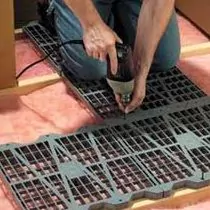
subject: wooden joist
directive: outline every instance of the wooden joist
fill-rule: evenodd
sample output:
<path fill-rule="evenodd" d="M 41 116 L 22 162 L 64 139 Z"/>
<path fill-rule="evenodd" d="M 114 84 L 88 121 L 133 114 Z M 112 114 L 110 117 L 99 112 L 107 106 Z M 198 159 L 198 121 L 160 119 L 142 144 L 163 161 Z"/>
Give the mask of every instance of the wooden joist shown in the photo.
<path fill-rule="evenodd" d="M 181 59 L 188 58 L 186 57 L 200 56 L 208 54 L 210 54 L 210 42 L 206 42 L 204 43 L 198 44 L 186 46 L 183 46 L 181 49 Z"/>
<path fill-rule="evenodd" d="M 6 89 L 0 90 L 0 96 L 12 94 L 19 95 L 24 95 L 36 90 L 37 90 L 52 84 L 61 80 L 61 77 L 56 73 L 51 73 L 53 74 L 43 76 L 39 76 L 31 78 L 32 79 L 27 79 L 21 80 L 19 81 L 17 86 L 12 88 L 8 88 Z"/>
<path fill-rule="evenodd" d="M 152 200 L 144 199 L 137 201 L 133 202 L 130 206 L 131 207 L 123 210 L 149 210 L 162 208 L 163 209 L 173 209 L 180 208 L 206 201 L 210 199 L 210 187 L 204 187 L 206 188 L 196 189 L 182 189 L 178 190 L 171 196 L 170 197 L 158 200 Z"/>

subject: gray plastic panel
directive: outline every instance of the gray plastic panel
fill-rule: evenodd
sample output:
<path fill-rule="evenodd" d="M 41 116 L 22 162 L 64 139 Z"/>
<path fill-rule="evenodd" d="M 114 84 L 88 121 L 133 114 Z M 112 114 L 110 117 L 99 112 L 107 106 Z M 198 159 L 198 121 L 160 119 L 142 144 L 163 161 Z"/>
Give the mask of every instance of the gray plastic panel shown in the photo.
<path fill-rule="evenodd" d="M 141 109 L 145 110 L 152 109 L 176 103 L 181 102 L 197 99 L 201 97 L 205 97 L 205 94 L 198 88 L 185 76 L 180 72 L 178 68 L 174 68 L 170 70 L 163 72 L 151 73 L 148 79 L 147 90 L 147 95 L 141 108 Z M 108 118 L 123 117 L 122 112 L 119 110 L 113 94 L 111 89 L 107 84 L 105 80 L 97 81 L 84 81 L 76 78 L 63 68 L 62 70 L 65 76 L 77 89 L 79 93 L 95 110 L 97 114 L 104 118 Z M 50 51 L 57 41 L 57 37 L 52 36 L 47 30 L 37 23 L 34 23 L 24 28 L 24 30 L 40 49 L 46 53 Z M 60 66 L 61 58 L 59 54 L 55 54 L 51 59 L 55 66 L 58 70 L 60 72 L 61 67 Z"/>
<path fill-rule="evenodd" d="M 147 85 L 147 92 L 146 97 L 141 107 L 141 109 L 145 110 L 152 109 L 172 104 L 198 99 L 206 96 L 204 92 L 194 85 L 186 76 L 182 74 L 178 68 L 174 68 L 164 72 L 151 73 L 148 78 Z M 89 82 L 76 79 L 71 75 L 65 74 L 66 76 L 73 84 L 78 90 L 81 95 L 92 105 L 98 114 L 104 118 L 118 117 L 122 115 L 122 114 L 119 110 L 114 97 L 110 88 L 107 84 L 105 80 Z"/>
<path fill-rule="evenodd" d="M 30 23 L 31 24 L 26 27 L 23 27 L 23 30 L 38 48 L 44 55 L 54 50 L 58 43 L 58 39 L 57 36 L 53 35 L 46 29 L 41 25 L 36 22 Z M 51 62 L 58 72 L 59 73 L 60 73 L 61 67 L 60 68 L 60 63 L 62 59 L 58 52 L 55 52 L 48 58 Z"/>
<path fill-rule="evenodd" d="M 152 118 L 150 115 L 137 113 L 138 114 L 129 115 L 126 121 L 118 119 L 110 123 L 109 126 L 91 127 L 80 132 L 65 136 L 52 135 L 41 137 L 36 143 L 28 145 L 15 145 L 17 144 L 4 145 L 0 147 L 0 169 L 2 176 L 12 192 L 22 209 L 32 210 L 39 209 L 76 209 L 80 210 L 93 209 L 101 209 L 105 206 L 110 206 L 114 208 L 119 209 L 126 206 L 130 200 L 144 197 L 157 199 L 171 195 L 172 189 L 186 187 L 198 188 L 208 185 L 210 180 L 210 97 L 195 103 L 192 102 L 178 108 L 175 106 L 170 108 L 170 112 L 159 111 Z M 144 113 L 150 113 L 147 109 Z"/>

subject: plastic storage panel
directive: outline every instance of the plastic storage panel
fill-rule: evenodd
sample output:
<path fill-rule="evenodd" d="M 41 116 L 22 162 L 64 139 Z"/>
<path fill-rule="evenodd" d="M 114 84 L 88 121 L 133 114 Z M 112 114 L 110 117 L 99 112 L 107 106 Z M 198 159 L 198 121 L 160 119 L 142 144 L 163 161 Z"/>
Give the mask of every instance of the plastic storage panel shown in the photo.
<path fill-rule="evenodd" d="M 42 25 L 35 21 L 35 22 L 30 23 L 28 26 L 25 26 L 24 25 L 23 30 L 27 35 L 30 39 L 44 55 L 45 55 L 54 50 L 58 44 L 58 40 L 57 36 L 52 34 L 46 29 Z M 58 52 L 55 52 L 48 58 L 54 66 L 59 73 L 60 71 L 60 63 L 62 59 Z"/>
<path fill-rule="evenodd" d="M 205 97 L 205 94 L 198 88 L 185 76 L 176 67 L 168 71 L 162 72 L 155 72 L 150 74 L 148 79 L 147 86 L 147 92 L 146 97 L 142 106 L 141 107 L 142 110 L 152 109 L 176 103 L 197 99 L 201 97 Z M 84 81 L 76 78 L 72 75 L 64 68 L 61 67 L 62 59 L 58 52 L 49 57 L 51 61 L 60 74 L 61 70 L 64 76 L 76 87 L 77 91 L 94 109 L 98 115 L 105 119 L 108 118 L 123 117 L 123 113 L 119 110 L 112 91 L 106 82 L 105 79 L 100 81 Z M 24 27 L 24 31 L 37 46 L 40 50 L 46 54 L 52 50 L 58 43 L 58 38 L 54 35 L 50 34 L 44 27 L 37 23 L 33 23 L 28 25 L 29 26 Z"/>
<path fill-rule="evenodd" d="M 164 72 L 151 73 L 148 78 L 147 83 L 147 90 L 146 97 L 141 107 L 142 110 L 147 110 L 182 102 L 187 101 L 194 100 L 198 99 L 202 97 L 206 97 L 206 94 L 192 83 L 186 76 L 181 73 L 179 69 L 175 67 L 175 68 L 169 70 Z M 65 75 L 77 89 L 79 93 L 95 110 L 98 115 L 105 119 L 110 118 L 121 117 L 123 118 L 122 112 L 118 108 L 115 98 L 111 89 L 108 85 L 105 80 L 89 82 L 74 78 L 72 75 L 68 74 L 64 71 Z"/>
<path fill-rule="evenodd" d="M 210 180 L 210 97 L 198 102 L 191 102 L 179 107 L 173 105 L 167 110 L 162 109 L 152 114 L 147 110 L 144 114 L 140 111 L 127 117 L 126 121 L 122 119 L 111 120 L 109 126 L 91 127 L 80 132 L 65 136 L 50 135 L 41 137 L 36 143 L 28 145 L 9 144 L 0 147 L 0 170 L 3 177 L 22 209 L 32 210 L 39 209 L 63 209 L 74 210 L 99 209 L 110 207 L 117 209 L 126 207 L 130 200 L 144 197 L 157 199 L 169 196 L 174 188 L 188 187 L 197 188 L 208 185 Z"/>

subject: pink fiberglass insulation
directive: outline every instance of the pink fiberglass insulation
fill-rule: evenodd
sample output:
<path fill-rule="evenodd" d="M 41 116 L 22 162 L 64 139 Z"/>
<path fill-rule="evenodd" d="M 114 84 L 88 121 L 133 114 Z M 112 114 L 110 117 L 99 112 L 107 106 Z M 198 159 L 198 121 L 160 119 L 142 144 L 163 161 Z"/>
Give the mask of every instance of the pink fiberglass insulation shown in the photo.
<path fill-rule="evenodd" d="M 208 38 L 204 35 L 193 25 L 190 22 L 180 15 L 177 16 L 178 22 L 178 24 L 180 29 L 181 45 L 183 46 L 197 44 L 201 43 L 208 42 Z"/>
<path fill-rule="evenodd" d="M 15 48 L 16 54 L 16 72 L 18 73 L 24 68 L 28 65 L 40 59 L 40 52 L 39 54 L 37 50 L 36 52 L 34 45 L 27 39 L 21 39 L 16 41 L 16 50 Z M 29 78 L 35 76 L 39 76 L 46 75 L 52 73 L 52 67 L 45 61 L 31 68 L 27 71 L 21 76 L 21 79 L 24 79 Z"/>

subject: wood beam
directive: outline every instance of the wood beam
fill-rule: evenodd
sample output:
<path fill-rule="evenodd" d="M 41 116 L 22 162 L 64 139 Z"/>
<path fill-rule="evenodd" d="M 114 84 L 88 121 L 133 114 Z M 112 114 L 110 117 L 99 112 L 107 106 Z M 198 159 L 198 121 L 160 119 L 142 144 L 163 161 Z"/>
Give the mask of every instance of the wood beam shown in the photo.
<path fill-rule="evenodd" d="M 39 76 L 28 79 L 21 80 L 19 81 L 17 86 L 12 88 L 8 88 L 6 89 L 0 90 L 0 96 L 8 95 L 12 94 L 17 95 L 24 95 L 39 89 L 43 88 L 47 86 L 55 83 L 59 81 L 61 81 L 62 78 L 56 73 L 51 73 L 53 74 L 43 76 Z"/>
<path fill-rule="evenodd" d="M 204 43 L 198 44 L 186 46 L 183 46 L 181 49 L 181 59 L 184 58 L 196 56 L 207 55 L 205 54 L 210 54 L 210 42 L 206 42 Z"/>
<path fill-rule="evenodd" d="M 123 210 L 144 210 L 161 209 L 159 208 L 166 209 L 173 209 L 185 207 L 191 205 L 198 204 L 199 202 L 203 202 L 209 200 L 210 198 L 210 188 L 209 186 L 204 188 L 198 189 L 182 189 L 178 190 L 170 197 L 158 200 L 154 200 L 144 199 L 131 203 L 130 207 Z"/>
<path fill-rule="evenodd" d="M 1 2 L 0 11 L 0 62 L 0 89 L 6 88 L 13 87 L 16 85 L 16 80 L 15 75 L 16 71 L 15 58 L 15 52 L 14 25 L 14 21 L 13 0 L 4 0 Z"/>

